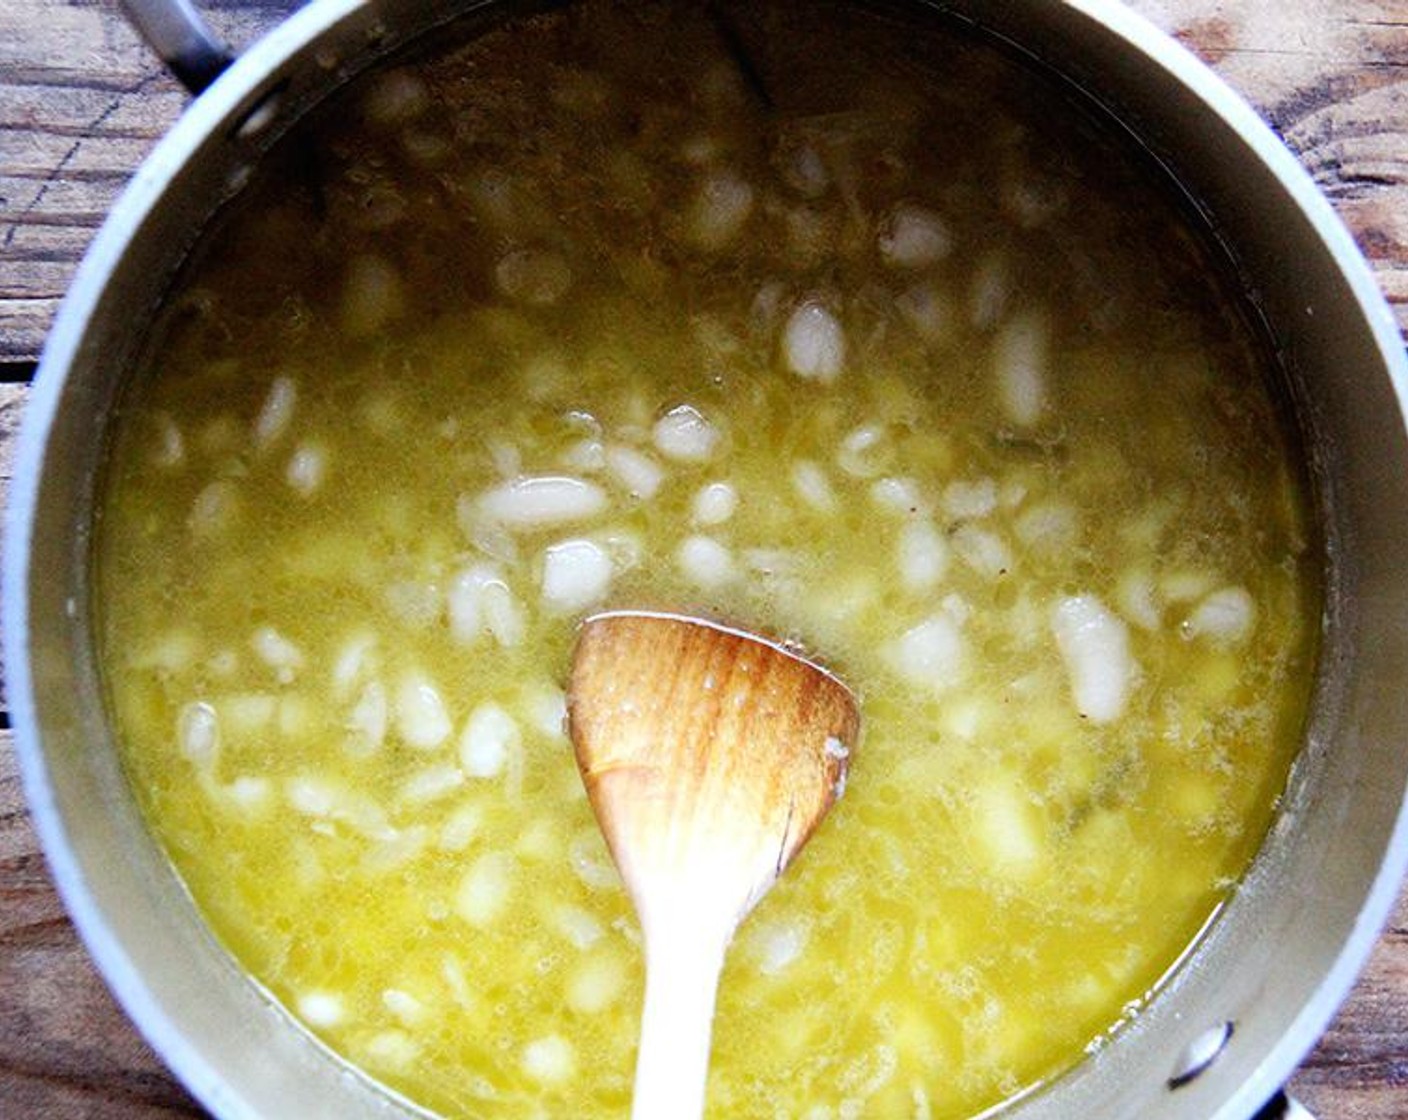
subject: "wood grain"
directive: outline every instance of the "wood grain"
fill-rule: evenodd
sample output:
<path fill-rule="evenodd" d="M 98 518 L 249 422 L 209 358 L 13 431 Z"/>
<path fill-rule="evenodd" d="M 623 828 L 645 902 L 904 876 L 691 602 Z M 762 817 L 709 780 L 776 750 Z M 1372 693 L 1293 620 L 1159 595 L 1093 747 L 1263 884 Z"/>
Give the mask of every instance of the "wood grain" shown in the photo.
<path fill-rule="evenodd" d="M 1401 330 L 1408 330 L 1408 109 L 1408 4 L 1403 0 L 1336 0 L 1329 2 L 1269 0 L 1178 0 L 1134 0 L 1131 4 L 1202 56 L 1269 121 L 1308 170 L 1355 236 L 1391 303 Z"/>
<path fill-rule="evenodd" d="M 646 973 L 631 1115 L 644 1120 L 696 1120 L 703 1115 L 716 993 L 727 947 L 739 923 L 780 877 L 827 814 L 844 785 L 861 720 L 853 694 L 832 675 L 780 645 L 697 618 L 624 610 L 587 619 L 578 637 L 567 693 L 568 721 L 577 763 L 598 823 L 635 907 L 643 937 Z"/>
<path fill-rule="evenodd" d="M 136 166 L 180 112 L 186 98 L 106 0 L 3 0 L 0 4 L 0 503 L 13 469 L 14 431 L 28 392 L 24 384 L 64 291 L 91 236 Z M 1129 0 L 1140 11 L 1206 59 L 1273 124 L 1334 204 L 1369 259 L 1403 329 L 1408 329 L 1408 0 Z M 84 954 L 53 890 L 21 797 L 9 732 L 0 725 L 0 1117 L 131 1120 L 203 1115 L 123 1018 Z M 1360 982 L 1325 1037 L 1292 1082 L 1293 1091 L 1323 1120 L 1405 1120 L 1408 1116 L 1408 895 L 1404 895 Z M 204 8 L 230 42 L 247 43 L 292 5 L 281 0 L 219 0 Z"/>
<path fill-rule="evenodd" d="M 90 964 L 48 878 L 44 859 L 26 813 L 9 730 L 0 731 L 0 1115 L 63 1120 L 92 1117 L 137 1120 L 159 1117 L 204 1115 L 127 1022 Z"/>

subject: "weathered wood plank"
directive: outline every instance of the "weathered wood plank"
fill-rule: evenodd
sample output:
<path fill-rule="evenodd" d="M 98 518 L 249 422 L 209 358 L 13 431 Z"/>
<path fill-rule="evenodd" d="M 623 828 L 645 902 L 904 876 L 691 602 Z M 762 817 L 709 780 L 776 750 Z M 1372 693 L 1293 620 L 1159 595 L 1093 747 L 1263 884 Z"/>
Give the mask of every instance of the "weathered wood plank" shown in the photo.
<path fill-rule="evenodd" d="M 23 799 L 9 730 L 0 730 L 0 993 L 12 993 L 0 998 L 0 1114 L 56 1120 L 85 1117 L 132 1120 L 204 1115 L 128 1023 L 90 963 L 51 884 Z"/>
<path fill-rule="evenodd" d="M 1129 0 L 1129 5 L 1184 42 L 1211 65 L 1269 121 L 1304 164 L 1357 239 L 1394 310 L 1401 330 L 1408 334 L 1408 4 L 1400 0 L 1344 0 L 1323 4 L 1276 0 Z"/>
<path fill-rule="evenodd" d="M 1408 889 L 1399 896 L 1395 912 L 1350 998 L 1321 1041 L 1292 1080 L 1291 1090 L 1322 1120 L 1345 1117 L 1399 1120 L 1408 1115 L 1408 988 Z"/>

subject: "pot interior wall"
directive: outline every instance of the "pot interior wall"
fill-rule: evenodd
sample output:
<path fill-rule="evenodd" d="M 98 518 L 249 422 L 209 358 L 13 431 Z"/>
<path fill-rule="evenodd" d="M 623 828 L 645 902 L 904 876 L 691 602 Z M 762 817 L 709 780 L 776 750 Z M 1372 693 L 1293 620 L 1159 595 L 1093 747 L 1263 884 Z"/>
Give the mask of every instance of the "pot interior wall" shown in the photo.
<path fill-rule="evenodd" d="M 1402 343 L 1350 240 L 1286 152 L 1262 132 L 1255 157 L 1237 117 L 1251 114 L 1223 89 L 1198 90 L 1233 121 L 1209 114 L 1185 83 L 1127 50 L 1108 27 L 1035 5 L 995 28 L 1108 106 L 1117 121 L 1187 190 L 1254 296 L 1284 372 L 1309 464 L 1326 555 L 1326 607 L 1315 705 L 1278 821 L 1244 884 L 1171 983 L 1131 1032 L 1141 1044 L 1112 1048 L 1061 1086 L 1084 1098 L 1078 1114 L 1109 1116 L 1248 1116 L 1277 1088 L 1327 1025 L 1395 894 L 1405 861 L 1401 817 L 1408 764 L 1408 698 L 1392 685 L 1408 646 L 1401 624 L 1408 601 L 1406 540 L 1397 527 L 1408 508 L 1408 443 L 1404 433 Z M 1237 1028 L 1224 1053 L 1204 1075 L 1174 1091 L 1166 1087 L 1183 1047 L 1205 1030 L 1226 1021 Z M 1135 1081 L 1145 1102 L 1132 1105 L 1121 1081 Z M 982 22 L 986 5 L 954 5 Z"/>
<path fill-rule="evenodd" d="M 1131 50 L 1125 36 L 1145 33 L 1123 13 L 1039 2 L 994 5 L 975 2 L 939 5 L 994 32 L 1105 103 L 1197 199 L 1251 284 L 1283 361 L 1316 482 L 1329 561 L 1329 602 L 1316 707 L 1282 815 L 1246 883 L 1164 993 L 1134 1025 L 1078 1071 L 1014 1106 L 1013 1118 L 1248 1116 L 1290 1070 L 1328 1020 L 1392 899 L 1405 854 L 1402 837 L 1393 845 L 1408 773 L 1408 693 L 1395 680 L 1408 652 L 1401 620 L 1408 605 L 1408 449 L 1400 403 L 1405 374 L 1394 331 L 1341 229 L 1324 233 L 1328 211 L 1297 178 L 1290 194 L 1277 175 L 1294 164 L 1265 134 L 1210 113 L 1175 71 L 1192 72 L 1178 55 L 1165 67 Z M 24 618 L 8 620 L 12 667 L 27 642 L 34 732 L 20 732 L 30 786 L 60 886 L 96 958 L 144 1032 L 213 1111 L 227 1116 L 384 1117 L 413 1114 L 412 1107 L 372 1089 L 305 1035 L 219 950 L 145 828 L 119 769 L 102 707 L 88 624 L 88 536 L 95 479 L 117 390 L 139 344 L 132 324 L 158 301 L 192 239 L 252 163 L 299 113 L 368 62 L 448 18 L 456 5 L 403 0 L 362 8 L 347 0 L 307 9 L 255 49 L 193 109 L 146 168 L 96 246 L 50 344 L 32 411 L 48 424 L 37 493 L 16 489 L 20 515 L 32 518 Z M 1235 1022 L 1231 1044 L 1207 1073 L 1175 1091 L 1166 1085 L 1187 1042 L 1210 1025 Z M 267 128 L 241 130 L 238 124 L 271 89 L 281 97 Z M 1220 105 L 1238 123 L 1245 109 Z"/>

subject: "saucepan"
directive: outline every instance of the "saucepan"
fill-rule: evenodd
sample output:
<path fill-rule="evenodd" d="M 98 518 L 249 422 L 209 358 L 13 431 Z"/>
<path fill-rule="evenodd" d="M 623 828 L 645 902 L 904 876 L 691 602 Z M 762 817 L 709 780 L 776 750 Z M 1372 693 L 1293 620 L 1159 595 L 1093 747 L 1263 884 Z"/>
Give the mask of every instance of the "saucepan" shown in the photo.
<path fill-rule="evenodd" d="M 1019 52 L 1099 107 L 1179 183 L 1240 272 L 1281 360 L 1318 507 L 1326 596 L 1315 696 L 1302 747 L 1272 831 L 1236 894 L 1145 1012 L 1075 1070 L 1009 1106 L 1011 1120 L 1071 1117 L 1244 1120 L 1265 1107 L 1293 1109 L 1277 1091 L 1332 1017 L 1374 941 L 1408 864 L 1408 691 L 1400 679 L 1408 657 L 1408 367 L 1397 330 L 1353 242 L 1292 156 L 1253 112 L 1192 56 L 1117 3 L 1100 0 L 932 0 L 928 5 Z M 294 121 L 358 72 L 452 21 L 491 20 L 495 6 L 472 0 L 314 0 L 233 62 L 181 0 L 132 0 L 133 15 L 178 75 L 200 94 L 141 169 L 94 242 L 47 343 L 22 435 L 5 548 L 4 635 L 12 717 L 27 794 L 57 885 L 92 955 L 130 1017 L 194 1094 L 219 1117 L 397 1118 L 417 1111 L 337 1061 L 248 979 L 215 941 L 146 829 L 120 769 L 99 683 L 91 622 L 90 543 L 96 481 L 115 401 L 153 310 L 197 235 Z"/>

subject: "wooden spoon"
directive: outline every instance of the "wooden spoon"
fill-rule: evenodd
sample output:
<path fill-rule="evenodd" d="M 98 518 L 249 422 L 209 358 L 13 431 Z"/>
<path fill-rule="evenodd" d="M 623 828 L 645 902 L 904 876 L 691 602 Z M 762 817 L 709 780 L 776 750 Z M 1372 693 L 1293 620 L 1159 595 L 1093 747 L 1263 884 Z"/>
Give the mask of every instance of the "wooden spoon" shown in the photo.
<path fill-rule="evenodd" d="M 761 638 L 701 620 L 647 612 L 611 612 L 585 622 L 575 654 L 568 696 L 569 725 L 580 771 L 602 831 L 634 903 L 644 934 L 646 981 L 632 1120 L 689 1120 L 702 1115 L 715 996 L 725 951 L 738 924 L 784 871 L 844 788 L 849 758 L 860 724 L 854 697 L 844 685 L 819 667 Z"/>

